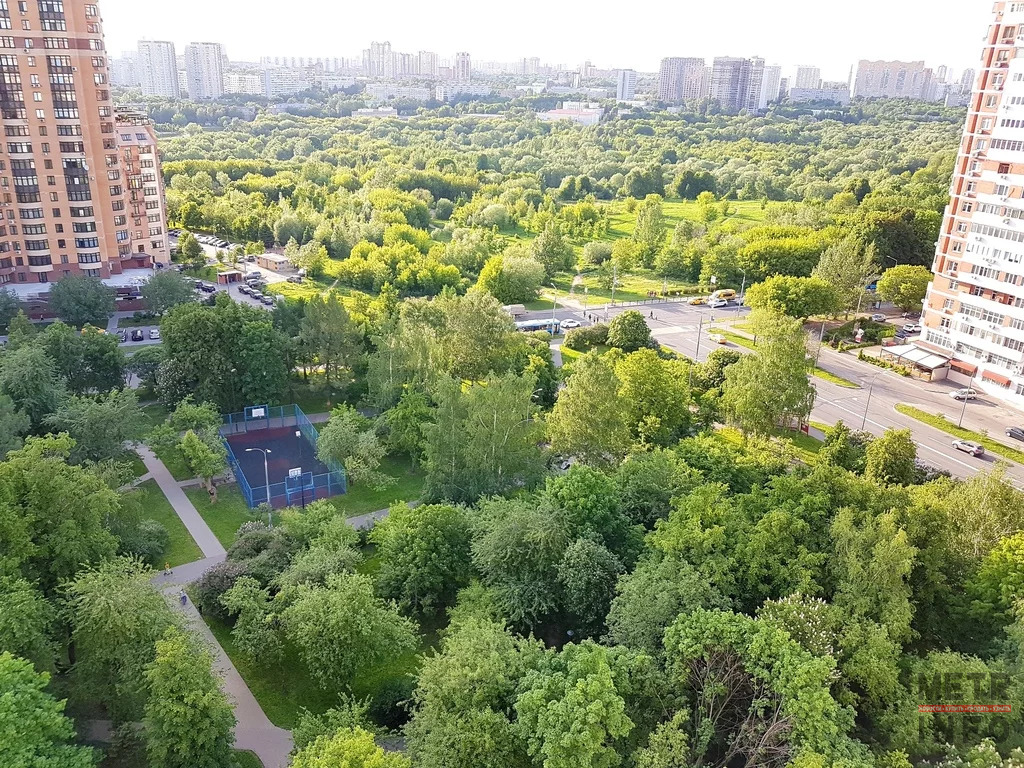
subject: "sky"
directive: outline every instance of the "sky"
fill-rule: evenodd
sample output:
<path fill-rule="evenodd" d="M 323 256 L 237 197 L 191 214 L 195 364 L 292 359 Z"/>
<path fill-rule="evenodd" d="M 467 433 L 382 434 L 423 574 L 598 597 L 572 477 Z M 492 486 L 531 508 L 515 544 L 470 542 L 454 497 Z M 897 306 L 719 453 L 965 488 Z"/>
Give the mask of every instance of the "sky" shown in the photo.
<path fill-rule="evenodd" d="M 390 41 L 395 51 L 436 51 L 445 59 L 465 49 L 477 60 L 512 62 L 535 55 L 545 63 L 574 67 L 587 59 L 599 68 L 631 68 L 655 72 L 662 56 L 762 56 L 768 63 L 820 65 L 825 79 L 846 80 L 851 65 L 860 59 L 924 60 L 933 69 L 944 63 L 956 71 L 975 66 L 992 7 L 991 0 L 733 0 L 709 2 L 698 0 L 658 0 L 643 2 L 520 0 L 515 2 L 400 0 L 373 2 L 354 0 L 152 0 L 100 0 L 108 48 L 115 55 L 134 48 L 138 38 L 173 40 L 181 51 L 186 43 L 197 41 L 222 42 L 232 60 L 258 61 L 261 55 L 354 57 L 373 40 Z"/>

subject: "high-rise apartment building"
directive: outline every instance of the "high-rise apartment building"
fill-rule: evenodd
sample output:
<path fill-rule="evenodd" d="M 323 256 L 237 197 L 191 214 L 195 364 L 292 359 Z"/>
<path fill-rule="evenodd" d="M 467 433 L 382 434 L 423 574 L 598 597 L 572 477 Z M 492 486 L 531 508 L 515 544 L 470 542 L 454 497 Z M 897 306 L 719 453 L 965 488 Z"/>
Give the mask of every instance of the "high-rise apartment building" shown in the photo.
<path fill-rule="evenodd" d="M 746 110 L 756 111 L 760 105 L 764 80 L 764 60 L 759 58 L 750 59 L 729 57 L 718 57 L 713 60 L 710 94 L 713 99 L 717 99 L 724 109 L 735 111 Z"/>
<path fill-rule="evenodd" d="M 949 377 L 956 381 L 967 383 L 1018 406 L 1024 405 L 1024 57 L 1018 53 L 1019 36 L 1024 27 L 1024 2 L 996 2 L 991 25 L 986 34 L 979 74 L 971 99 L 951 187 L 951 201 L 945 212 L 933 267 L 934 277 L 924 303 L 923 332 L 917 344 L 950 359 Z"/>
<path fill-rule="evenodd" d="M 177 98 L 180 94 L 177 60 L 174 43 L 166 41 L 151 41 L 143 40 L 138 42 L 138 73 L 142 89 L 144 95 Z"/>
<path fill-rule="evenodd" d="M 364 65 L 364 70 L 367 75 L 373 77 L 392 77 L 394 73 L 394 65 L 391 43 L 386 41 L 382 43 L 372 42 L 370 48 L 363 51 Z"/>
<path fill-rule="evenodd" d="M 971 93 L 975 84 L 976 74 L 976 70 L 972 69 L 966 69 L 962 75 L 960 81 L 960 88 L 963 93 Z"/>
<path fill-rule="evenodd" d="M 458 52 L 455 57 L 454 74 L 455 80 L 459 82 L 470 82 L 472 78 L 472 66 L 470 54 L 465 52 Z"/>
<path fill-rule="evenodd" d="M 763 73 L 763 82 L 759 98 L 758 109 L 765 109 L 769 103 L 777 102 L 780 98 L 780 91 L 782 80 L 782 67 L 779 65 L 764 66 Z"/>
<path fill-rule="evenodd" d="M 634 100 L 636 92 L 637 76 L 637 72 L 631 69 L 617 70 L 617 84 L 616 97 L 618 102 L 626 102 Z"/>
<path fill-rule="evenodd" d="M 132 267 L 147 267 L 168 261 L 165 209 L 155 134 L 145 115 L 115 111 L 109 89 L 109 70 L 99 9 L 95 3 L 38 0 L 20 3 L 18 27 L 11 36 L 1 38 L 0 119 L 3 128 L 5 153 L 0 171 L 0 281 L 20 293 L 39 292 L 39 286 L 75 274 L 106 278 Z M 0 4 L 0 20 L 12 30 L 7 2 Z"/>
<path fill-rule="evenodd" d="M 821 73 L 820 68 L 812 66 L 801 65 L 796 68 L 795 85 L 792 86 L 799 89 L 817 89 L 821 87 Z"/>
<path fill-rule="evenodd" d="M 111 84 L 117 86 L 130 88 L 134 88 L 140 85 L 140 81 L 138 69 L 138 59 L 136 51 L 124 52 L 121 57 L 110 59 L 111 80 Z"/>
<path fill-rule="evenodd" d="M 219 98 L 224 92 L 224 67 L 225 53 L 222 45 L 218 43 L 200 42 L 186 46 L 184 54 L 187 88 L 190 98 L 197 100 L 210 100 Z"/>
<path fill-rule="evenodd" d="M 701 58 L 668 57 L 662 60 L 659 73 L 658 90 L 659 100 L 670 103 L 693 101 L 707 96 L 709 88 L 705 60 Z"/>
<path fill-rule="evenodd" d="M 418 54 L 418 63 L 419 73 L 421 76 L 434 78 L 438 76 L 439 66 L 439 57 L 436 52 L 420 51 Z"/>
<path fill-rule="evenodd" d="M 926 99 L 931 95 L 933 75 L 932 70 L 925 67 L 924 62 L 876 61 L 861 60 L 858 65 L 853 90 L 853 96 L 867 98 L 893 98 Z"/>

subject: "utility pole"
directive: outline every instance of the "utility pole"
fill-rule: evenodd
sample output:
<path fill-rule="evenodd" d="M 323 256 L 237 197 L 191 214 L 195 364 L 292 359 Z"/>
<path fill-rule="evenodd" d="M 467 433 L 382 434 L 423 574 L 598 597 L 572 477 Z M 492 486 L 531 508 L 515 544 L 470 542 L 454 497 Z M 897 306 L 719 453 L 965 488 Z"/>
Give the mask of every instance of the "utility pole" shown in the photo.
<path fill-rule="evenodd" d="M 875 381 L 880 373 L 880 372 L 873 376 L 870 382 L 861 429 L 862 432 L 866 430 L 866 425 Z"/>
<path fill-rule="evenodd" d="M 696 349 L 695 358 L 695 363 L 699 362 L 699 357 L 701 341 L 702 334 L 703 320 L 703 314 L 701 314 L 698 332 Z"/>
<path fill-rule="evenodd" d="M 976 374 L 971 377 L 970 383 L 964 398 L 964 402 L 960 418 L 958 423 L 958 427 L 962 427 L 963 422 L 970 399 L 970 394 L 973 390 L 973 385 L 975 380 Z"/>
<path fill-rule="evenodd" d="M 823 346 L 823 339 L 826 325 L 826 321 L 823 321 L 819 338 L 819 344 L 816 355 L 815 360 L 814 368 L 817 369 L 820 358 L 820 353 Z"/>

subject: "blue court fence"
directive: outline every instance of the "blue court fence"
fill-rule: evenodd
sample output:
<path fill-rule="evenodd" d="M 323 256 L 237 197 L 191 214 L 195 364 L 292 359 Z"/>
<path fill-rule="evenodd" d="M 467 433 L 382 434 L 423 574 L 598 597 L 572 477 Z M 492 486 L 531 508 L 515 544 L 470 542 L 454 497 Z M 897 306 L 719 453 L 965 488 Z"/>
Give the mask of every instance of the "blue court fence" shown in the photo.
<path fill-rule="evenodd" d="M 245 474 L 228 439 L 232 436 L 253 432 L 289 428 L 296 428 L 315 451 L 319 435 L 317 429 L 297 405 L 249 407 L 243 412 L 224 415 L 220 434 L 226 448 L 229 464 L 248 506 L 252 509 L 265 502 L 277 507 L 292 506 L 347 493 L 347 478 L 344 468 L 335 461 L 322 462 L 328 471 L 324 473 L 305 473 L 299 478 L 288 478 L 278 483 L 251 485 Z"/>

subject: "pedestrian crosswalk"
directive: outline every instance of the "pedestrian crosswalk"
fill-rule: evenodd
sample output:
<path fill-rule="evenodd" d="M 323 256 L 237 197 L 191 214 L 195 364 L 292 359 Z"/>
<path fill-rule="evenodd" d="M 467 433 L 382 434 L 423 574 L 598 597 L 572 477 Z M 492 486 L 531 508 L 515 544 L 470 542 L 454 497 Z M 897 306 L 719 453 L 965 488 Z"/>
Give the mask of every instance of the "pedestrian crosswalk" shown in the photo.
<path fill-rule="evenodd" d="M 690 333 L 696 333 L 699 329 L 699 325 L 676 325 L 667 327 L 655 328 L 652 331 L 652 335 L 655 337 L 669 336 L 677 334 Z"/>

